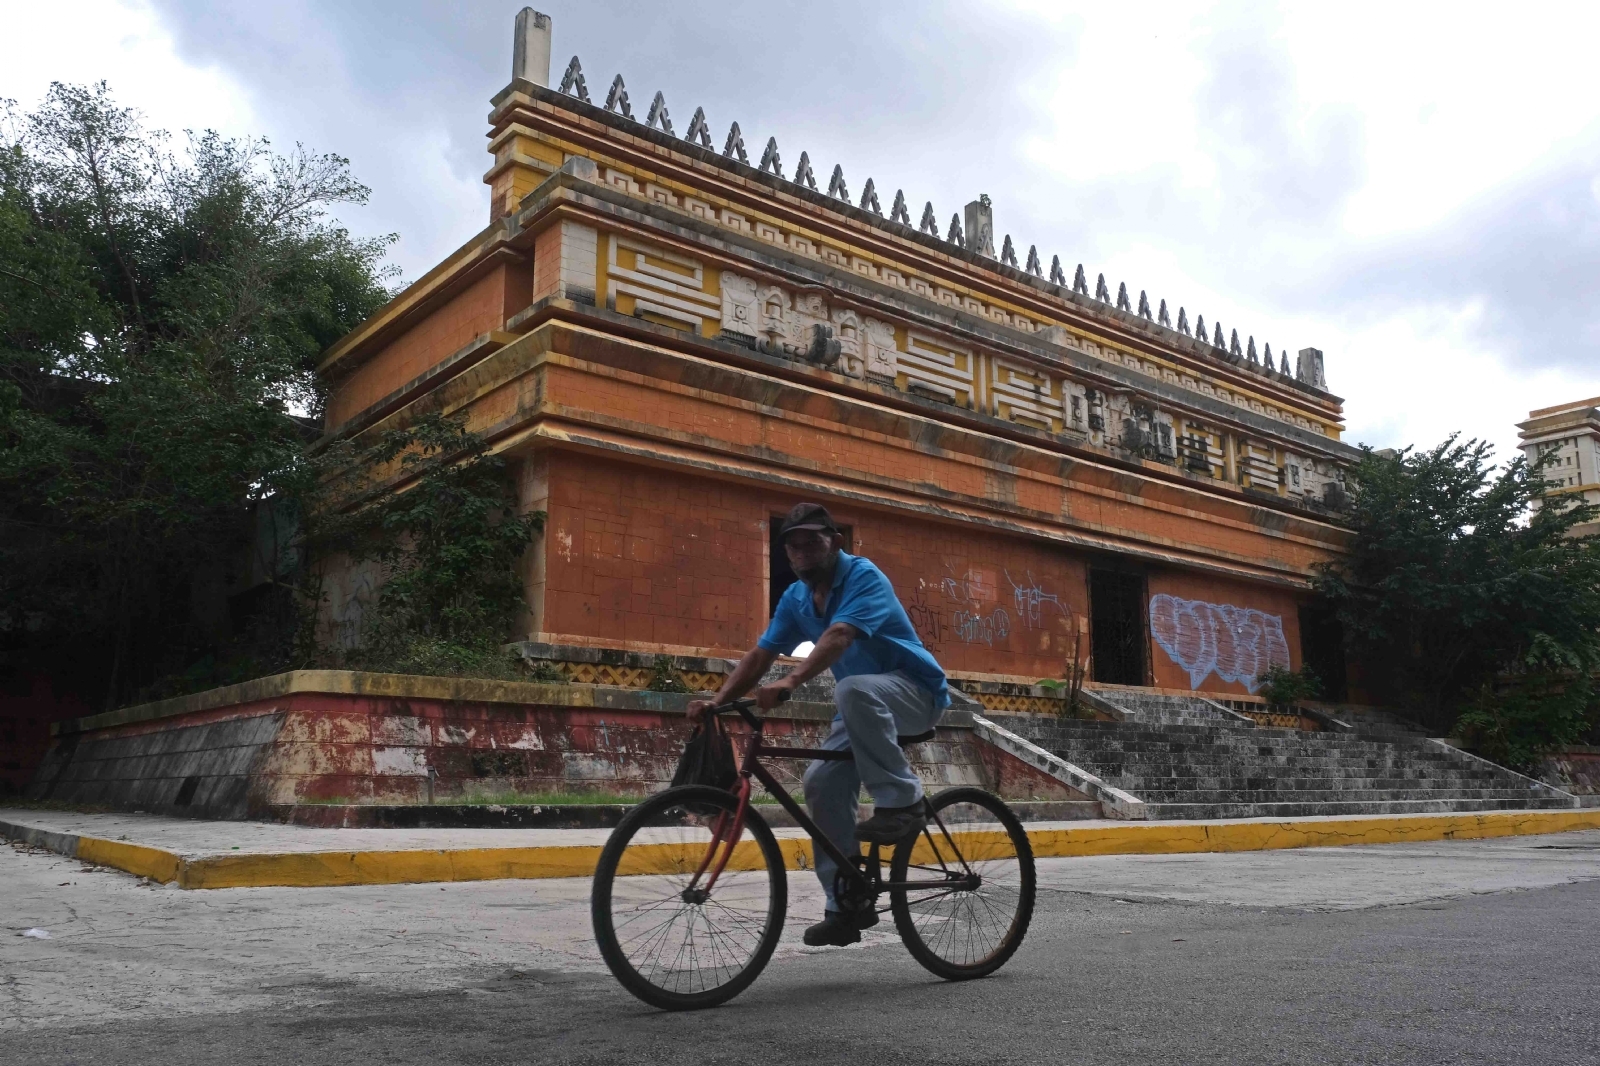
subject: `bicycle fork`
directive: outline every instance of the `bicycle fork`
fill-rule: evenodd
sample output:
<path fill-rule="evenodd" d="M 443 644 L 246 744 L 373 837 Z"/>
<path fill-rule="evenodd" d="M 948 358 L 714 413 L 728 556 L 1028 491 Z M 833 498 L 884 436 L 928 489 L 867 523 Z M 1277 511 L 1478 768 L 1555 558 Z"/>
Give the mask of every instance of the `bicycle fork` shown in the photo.
<path fill-rule="evenodd" d="M 719 812 L 711 828 L 711 841 L 694 876 L 682 894 L 685 902 L 704 904 L 730 859 L 734 849 L 741 836 L 751 793 L 751 783 L 748 775 L 741 773 L 735 788 L 738 799 L 737 809 L 731 817 L 726 811 Z M 710 874 L 703 888 L 697 886 L 700 879 L 710 868 Z"/>

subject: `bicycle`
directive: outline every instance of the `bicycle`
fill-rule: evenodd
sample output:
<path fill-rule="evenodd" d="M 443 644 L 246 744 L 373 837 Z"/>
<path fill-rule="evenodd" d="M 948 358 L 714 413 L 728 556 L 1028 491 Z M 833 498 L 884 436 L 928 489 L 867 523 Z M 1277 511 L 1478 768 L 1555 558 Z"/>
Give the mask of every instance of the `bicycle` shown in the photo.
<path fill-rule="evenodd" d="M 750 801 L 754 777 L 837 864 L 836 898 L 845 907 L 875 916 L 888 909 L 910 954 L 931 972 L 950 981 L 991 975 L 1016 952 L 1027 930 L 1034 906 L 1035 880 L 1032 848 L 1018 818 L 997 796 L 976 787 L 955 787 L 925 799 L 927 823 L 921 833 L 895 844 L 887 881 L 877 843 L 865 855 L 847 856 L 828 839 L 764 764 L 761 758 L 846 760 L 852 752 L 768 745 L 749 697 L 708 709 L 707 714 L 740 713 L 752 731 L 736 781 L 729 789 L 694 784 L 668 789 L 635 806 L 616 827 L 600 855 L 592 889 L 591 912 L 597 942 L 610 971 L 629 992 L 650 1005 L 667 1010 L 699 1009 L 724 1003 L 749 986 L 773 956 L 786 918 L 788 861 L 803 857 L 802 838 L 779 840 Z M 898 738 L 902 747 L 932 739 L 936 731 Z M 888 893 L 889 907 L 879 908 L 879 897 Z"/>

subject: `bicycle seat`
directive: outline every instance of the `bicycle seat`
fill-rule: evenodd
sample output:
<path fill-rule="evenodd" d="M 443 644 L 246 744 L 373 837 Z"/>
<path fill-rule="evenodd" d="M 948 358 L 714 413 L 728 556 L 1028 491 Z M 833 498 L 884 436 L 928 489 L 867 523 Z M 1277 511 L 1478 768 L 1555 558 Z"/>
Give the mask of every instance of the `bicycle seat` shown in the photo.
<path fill-rule="evenodd" d="M 921 733 L 910 735 L 901 735 L 897 737 L 898 744 L 903 748 L 909 745 L 930 740 L 936 736 L 937 728 L 932 728 Z"/>

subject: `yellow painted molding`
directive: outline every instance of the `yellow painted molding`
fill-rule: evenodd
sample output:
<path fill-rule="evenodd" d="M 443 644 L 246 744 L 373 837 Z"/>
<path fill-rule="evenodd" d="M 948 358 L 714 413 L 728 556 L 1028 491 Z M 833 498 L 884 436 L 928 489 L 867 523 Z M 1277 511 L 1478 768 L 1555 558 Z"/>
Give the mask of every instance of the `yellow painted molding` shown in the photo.
<path fill-rule="evenodd" d="M 499 848 L 275 853 L 185 857 L 163 849 L 84 836 L 62 837 L 73 842 L 77 858 L 191 889 L 266 887 L 336 887 L 352 885 L 578 877 L 591 876 L 602 849 L 599 844 Z M 1028 829 L 1035 855 L 1041 858 L 1125 854 L 1190 854 L 1482 839 L 1600 829 L 1600 808 L 1551 811 L 1524 811 L 1207 822 L 1154 822 Z M 778 841 L 789 870 L 805 870 L 813 866 L 810 840 L 788 836 Z M 742 845 L 731 861 L 735 868 L 752 868 L 755 849 Z"/>

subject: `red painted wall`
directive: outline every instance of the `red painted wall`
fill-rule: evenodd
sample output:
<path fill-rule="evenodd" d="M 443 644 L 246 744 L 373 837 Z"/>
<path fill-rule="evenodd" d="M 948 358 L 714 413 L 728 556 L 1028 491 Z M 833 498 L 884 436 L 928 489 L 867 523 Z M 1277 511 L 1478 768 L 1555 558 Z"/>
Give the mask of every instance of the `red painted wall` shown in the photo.
<path fill-rule="evenodd" d="M 1156 686 L 1222 693 L 1249 693 L 1252 686 L 1238 675 L 1264 672 L 1269 661 L 1298 670 L 1301 664 L 1297 599 L 1289 592 L 1204 575 L 1162 570 L 1148 575 L 1151 662 Z M 1175 627 L 1163 624 L 1163 612 L 1171 619 L 1174 612 L 1180 615 Z M 1272 631 L 1275 625 L 1282 634 L 1281 646 Z"/>

